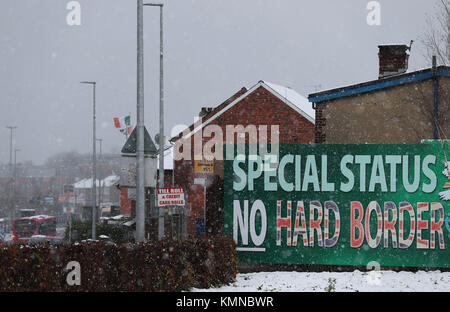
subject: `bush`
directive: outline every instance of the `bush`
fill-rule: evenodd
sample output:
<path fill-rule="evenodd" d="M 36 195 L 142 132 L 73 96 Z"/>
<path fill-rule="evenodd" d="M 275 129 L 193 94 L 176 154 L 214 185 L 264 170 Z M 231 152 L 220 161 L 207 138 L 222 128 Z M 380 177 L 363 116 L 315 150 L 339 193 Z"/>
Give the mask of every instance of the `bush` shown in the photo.
<path fill-rule="evenodd" d="M 100 235 L 105 235 L 112 239 L 115 243 L 121 243 L 125 241 L 125 228 L 119 224 L 114 224 L 100 223 L 96 225 L 96 235 L 97 239 Z M 85 222 L 81 221 L 73 221 L 71 226 L 72 230 L 71 242 L 80 242 L 84 240 L 92 239 L 92 222 L 88 221 Z M 67 225 L 65 233 L 65 240 L 69 242 L 69 235 L 70 227 Z"/>
<path fill-rule="evenodd" d="M 233 281 L 236 268 L 235 242 L 229 237 L 218 236 L 209 238 L 199 238 L 176 241 L 168 239 L 160 241 L 144 243 L 110 244 L 100 242 L 65 245 L 21 246 L 15 245 L 0 248 L 0 291 L 117 291 L 179 291 L 188 290 L 193 287 L 200 287 L 205 288 L 229 283 Z M 65 268 L 70 261 L 78 261 L 81 269 L 81 286 L 69 286 L 66 281 L 69 271 Z"/>
<path fill-rule="evenodd" d="M 84 240 L 86 240 L 92 238 L 92 226 L 91 222 L 84 222 L 80 220 L 75 220 L 77 221 L 72 221 L 71 230 L 72 230 L 71 241 L 74 242 L 78 242 Z M 69 232 L 70 227 L 68 226 L 66 227 L 65 236 L 65 240 L 69 241 Z"/>

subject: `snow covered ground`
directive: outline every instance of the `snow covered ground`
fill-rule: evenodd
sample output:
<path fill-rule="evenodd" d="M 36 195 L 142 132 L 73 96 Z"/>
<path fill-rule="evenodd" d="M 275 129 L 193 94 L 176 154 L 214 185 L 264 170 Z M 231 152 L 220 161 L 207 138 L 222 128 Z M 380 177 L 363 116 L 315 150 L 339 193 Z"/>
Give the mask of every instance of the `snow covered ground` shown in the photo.
<path fill-rule="evenodd" d="M 203 289 L 192 289 L 191 292 L 306 292 L 322 292 L 326 291 L 349 292 L 450 292 L 450 272 L 443 272 L 437 271 L 429 272 L 421 271 L 414 273 L 413 272 L 373 271 L 368 273 L 355 270 L 352 272 L 326 272 L 318 273 L 296 272 L 267 272 L 238 274 L 235 282 L 227 286 L 217 288 Z"/>

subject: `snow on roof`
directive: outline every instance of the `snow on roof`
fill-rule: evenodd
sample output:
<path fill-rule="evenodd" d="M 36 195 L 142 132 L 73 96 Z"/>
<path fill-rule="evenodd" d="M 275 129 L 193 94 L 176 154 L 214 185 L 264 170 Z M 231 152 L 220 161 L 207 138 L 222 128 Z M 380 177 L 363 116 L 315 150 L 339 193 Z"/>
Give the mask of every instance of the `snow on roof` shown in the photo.
<path fill-rule="evenodd" d="M 33 216 L 23 217 L 19 219 L 28 220 L 33 220 L 37 219 L 39 220 L 43 220 L 51 218 L 55 218 L 54 216 L 44 215 L 35 215 Z"/>
<path fill-rule="evenodd" d="M 131 226 L 135 224 L 135 220 L 132 220 L 128 221 L 122 224 L 125 226 Z"/>
<path fill-rule="evenodd" d="M 313 124 L 315 121 L 315 111 L 312 107 L 312 105 L 307 98 L 299 94 L 291 88 L 282 86 L 261 80 L 251 88 L 247 89 L 247 91 L 217 111 L 207 119 L 202 121 L 199 125 L 194 126 L 187 134 L 183 133 L 183 137 L 187 139 L 195 133 L 212 122 L 213 121 L 241 101 L 258 88 L 262 86 L 272 93 L 280 99 L 284 100 L 285 103 L 307 119 Z"/>
<path fill-rule="evenodd" d="M 102 180 L 102 185 L 106 187 L 109 187 L 113 185 L 118 181 L 119 181 L 120 177 L 115 175 L 111 175 Z"/>
<path fill-rule="evenodd" d="M 116 216 L 111 217 L 111 219 L 116 220 L 120 220 L 126 217 L 126 216 L 121 214 Z"/>
<path fill-rule="evenodd" d="M 115 184 L 120 178 L 120 177 L 115 175 L 111 175 L 102 180 L 101 181 L 97 179 L 96 184 L 97 187 L 100 187 L 100 185 L 105 187 L 109 187 Z M 92 181 L 94 180 L 91 178 L 86 178 L 88 179 L 83 179 L 75 183 L 74 184 L 74 188 L 79 189 L 92 188 L 93 184 Z"/>
<path fill-rule="evenodd" d="M 87 188 L 92 187 L 92 179 L 83 179 L 79 181 L 75 183 L 74 184 L 74 188 Z"/>
<path fill-rule="evenodd" d="M 275 84 L 270 82 L 265 81 L 263 82 L 267 85 L 281 96 L 290 102 L 305 113 L 314 120 L 315 118 L 315 110 L 313 109 L 311 104 L 307 98 L 301 95 L 291 88 Z"/>

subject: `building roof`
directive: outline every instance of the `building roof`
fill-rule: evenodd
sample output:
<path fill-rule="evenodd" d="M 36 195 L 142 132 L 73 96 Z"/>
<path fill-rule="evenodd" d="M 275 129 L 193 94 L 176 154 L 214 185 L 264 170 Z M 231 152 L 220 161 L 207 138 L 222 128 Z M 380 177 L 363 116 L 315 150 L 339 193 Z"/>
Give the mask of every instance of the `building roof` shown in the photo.
<path fill-rule="evenodd" d="M 265 81 L 264 83 L 272 89 L 282 97 L 294 105 L 298 108 L 298 110 L 302 111 L 304 116 L 308 119 L 313 122 L 315 117 L 315 112 L 307 98 L 301 95 L 291 88 L 289 87 L 282 86 L 269 82 Z"/>
<path fill-rule="evenodd" d="M 423 70 L 388 77 L 354 85 L 343 87 L 315 93 L 309 95 L 308 99 L 310 102 L 317 103 L 336 99 L 344 97 L 357 95 L 379 90 L 402 85 L 414 82 L 430 79 L 433 77 L 433 72 L 431 68 Z M 436 72 L 436 76 L 441 76 L 450 77 L 450 67 L 446 66 L 438 66 Z"/>
<path fill-rule="evenodd" d="M 122 148 L 121 153 L 124 154 L 136 154 L 137 147 L 137 127 L 135 127 Z M 157 151 L 156 147 L 146 128 L 144 127 L 144 154 L 148 155 L 152 155 L 156 153 Z"/>
<path fill-rule="evenodd" d="M 190 132 L 183 137 L 188 138 L 230 109 L 260 87 L 263 87 L 289 106 L 309 121 L 314 124 L 315 120 L 315 112 L 308 100 L 291 88 L 279 85 L 261 80 L 250 88 L 249 89 L 243 88 L 237 93 L 214 109 L 202 118 L 202 122 L 198 124 L 194 124 L 189 127 Z M 171 141 L 175 141 L 182 136 L 181 132 L 179 135 L 171 139 Z"/>
<path fill-rule="evenodd" d="M 102 186 L 107 187 L 113 186 L 115 183 L 119 181 L 120 177 L 115 175 L 110 175 L 104 179 L 100 181 L 101 180 L 97 180 L 96 186 L 98 187 Z M 88 179 L 83 179 L 75 183 L 74 184 L 74 188 L 77 189 L 88 189 L 92 188 L 93 184 L 92 181 L 94 180 L 91 178 L 86 178 Z"/>

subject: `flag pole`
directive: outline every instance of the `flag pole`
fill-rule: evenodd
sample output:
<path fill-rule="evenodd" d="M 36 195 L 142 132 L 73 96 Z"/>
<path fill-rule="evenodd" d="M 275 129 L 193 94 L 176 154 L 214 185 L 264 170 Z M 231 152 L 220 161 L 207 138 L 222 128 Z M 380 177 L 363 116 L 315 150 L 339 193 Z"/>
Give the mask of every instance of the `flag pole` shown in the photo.
<path fill-rule="evenodd" d="M 128 136 L 129 132 L 128 133 L 128 128 L 127 126 L 126 133 L 126 140 L 128 140 Z M 131 126 L 131 113 L 130 111 L 128 116 L 130 116 L 130 128 Z"/>

